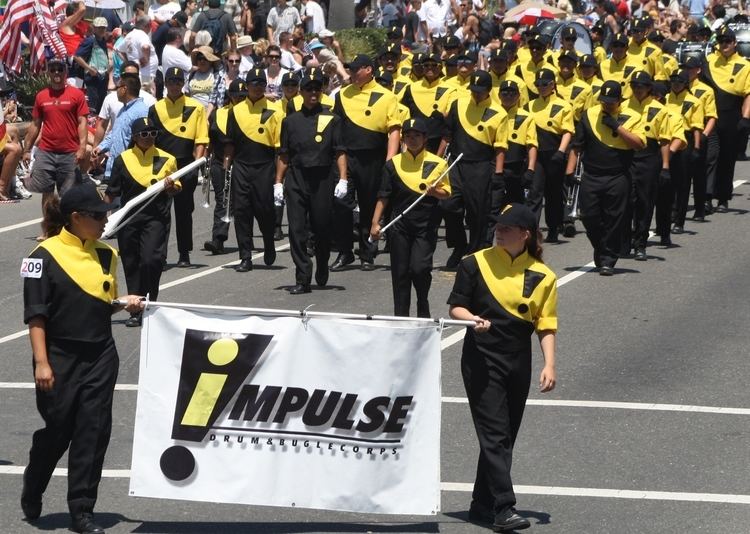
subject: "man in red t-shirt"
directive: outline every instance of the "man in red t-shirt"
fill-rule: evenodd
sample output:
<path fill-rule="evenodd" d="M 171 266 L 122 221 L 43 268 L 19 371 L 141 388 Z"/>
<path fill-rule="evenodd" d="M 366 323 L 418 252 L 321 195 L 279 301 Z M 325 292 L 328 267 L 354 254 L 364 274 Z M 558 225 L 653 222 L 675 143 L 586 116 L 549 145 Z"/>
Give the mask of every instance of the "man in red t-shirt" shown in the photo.
<path fill-rule="evenodd" d="M 30 161 L 32 148 L 41 130 L 41 137 L 36 153 L 30 179 L 27 188 L 34 192 L 43 193 L 42 204 L 54 193 L 56 186 L 60 197 L 75 183 L 81 181 L 81 173 L 78 165 L 85 159 L 87 138 L 87 117 L 89 110 L 84 94 L 81 90 L 66 85 L 67 67 L 62 60 L 53 59 L 48 61 L 47 68 L 50 78 L 50 86 L 37 93 L 32 113 L 32 121 L 26 135 L 23 158 L 26 163 Z"/>

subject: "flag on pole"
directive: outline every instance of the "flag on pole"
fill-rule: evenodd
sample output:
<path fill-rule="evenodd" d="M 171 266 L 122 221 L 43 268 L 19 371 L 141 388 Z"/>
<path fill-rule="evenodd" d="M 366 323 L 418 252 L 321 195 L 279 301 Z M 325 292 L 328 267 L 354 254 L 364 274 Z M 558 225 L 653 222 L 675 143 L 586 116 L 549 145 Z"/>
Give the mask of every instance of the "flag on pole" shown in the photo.
<path fill-rule="evenodd" d="M 37 0 L 8 0 L 2 25 L 0 28 L 0 60 L 10 70 L 16 73 L 20 73 L 23 63 L 21 52 L 23 42 L 21 27 L 24 23 L 28 22 L 30 26 L 29 40 L 31 49 L 31 64 L 33 72 L 38 72 L 43 69 L 46 61 L 45 47 L 49 47 L 51 53 L 56 57 L 63 59 L 67 57 L 65 47 L 59 35 L 59 17 L 64 16 L 64 12 L 67 2 L 58 2 L 52 9 L 46 2 Z"/>
<path fill-rule="evenodd" d="M 43 70 L 47 60 L 45 48 L 49 47 L 50 53 L 56 58 L 65 60 L 67 57 L 67 52 L 65 46 L 60 37 L 58 23 L 49 6 L 43 5 L 37 1 L 34 7 L 35 20 L 36 24 L 32 26 L 31 39 L 32 52 L 31 57 L 31 68 L 33 72 L 37 73 Z"/>
<path fill-rule="evenodd" d="M 5 12 L 3 23 L 0 29 L 0 60 L 11 70 L 17 73 L 20 72 L 22 64 L 21 53 L 22 42 L 21 35 L 21 25 L 33 18 L 35 0 L 9 0 Z"/>

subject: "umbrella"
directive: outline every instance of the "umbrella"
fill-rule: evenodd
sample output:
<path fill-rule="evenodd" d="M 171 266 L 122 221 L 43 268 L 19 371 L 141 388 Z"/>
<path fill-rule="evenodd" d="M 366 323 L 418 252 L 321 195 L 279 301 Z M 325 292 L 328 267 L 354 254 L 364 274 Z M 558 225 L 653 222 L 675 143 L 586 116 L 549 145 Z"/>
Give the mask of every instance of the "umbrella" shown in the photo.
<path fill-rule="evenodd" d="M 96 9 L 119 9 L 124 8 L 126 4 L 123 0 L 85 0 L 84 2 L 86 6 Z"/>
<path fill-rule="evenodd" d="M 511 19 L 521 25 L 535 25 L 539 19 L 551 19 L 556 18 L 556 15 L 552 12 L 546 9 L 533 8 L 529 8 L 512 17 L 505 17 Z"/>
<path fill-rule="evenodd" d="M 546 11 L 553 14 L 552 18 L 564 18 L 567 16 L 567 12 L 558 8 L 541 2 L 533 1 L 526 1 L 519 4 L 505 13 L 505 19 L 512 19 L 507 22 L 515 22 L 517 15 L 521 14 L 525 11 L 532 8 Z"/>

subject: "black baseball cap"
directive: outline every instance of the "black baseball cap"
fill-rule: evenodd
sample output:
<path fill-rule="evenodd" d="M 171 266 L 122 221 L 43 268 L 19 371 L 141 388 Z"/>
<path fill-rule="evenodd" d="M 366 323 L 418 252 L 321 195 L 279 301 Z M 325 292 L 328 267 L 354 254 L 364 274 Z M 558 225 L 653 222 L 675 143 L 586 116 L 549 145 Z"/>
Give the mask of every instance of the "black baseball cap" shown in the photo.
<path fill-rule="evenodd" d="M 540 34 L 535 34 L 527 39 L 527 44 L 530 49 L 533 48 L 545 47 L 546 43 Z"/>
<path fill-rule="evenodd" d="M 645 32 L 650 26 L 649 22 L 644 18 L 640 18 L 635 21 L 635 22 L 632 27 L 632 31 L 635 32 Z"/>
<path fill-rule="evenodd" d="M 543 68 L 536 72 L 535 79 L 534 86 L 544 86 L 556 81 L 555 73 L 549 69 Z"/>
<path fill-rule="evenodd" d="M 562 39 L 571 38 L 576 40 L 578 36 L 576 31 L 574 27 L 572 26 L 568 26 L 563 29 L 563 30 L 561 35 Z"/>
<path fill-rule="evenodd" d="M 467 53 L 456 56 L 456 59 L 457 63 L 463 63 L 461 62 L 476 64 L 477 62 L 477 56 L 474 54 L 470 53 Z"/>
<path fill-rule="evenodd" d="M 648 34 L 647 39 L 650 42 L 660 44 L 664 42 L 665 41 L 665 37 L 659 31 L 655 30 L 653 30 Z"/>
<path fill-rule="evenodd" d="M 48 59 L 46 63 L 47 67 L 48 68 L 52 66 L 53 65 L 60 65 L 67 68 L 67 63 L 62 59 L 57 57 L 53 57 Z"/>
<path fill-rule="evenodd" d="M 386 33 L 387 37 L 392 38 L 398 38 L 403 37 L 403 32 L 401 28 L 397 26 L 393 26 L 389 28 L 388 29 Z"/>
<path fill-rule="evenodd" d="M 599 92 L 598 100 L 604 103 L 618 103 L 622 98 L 622 91 L 620 83 L 614 80 L 608 80 L 603 83 Z"/>
<path fill-rule="evenodd" d="M 509 55 L 507 49 L 493 49 L 490 55 L 490 61 L 496 60 L 501 61 L 505 61 L 505 62 L 509 61 Z"/>
<path fill-rule="evenodd" d="M 267 78 L 264 70 L 260 68 L 254 68 L 249 70 L 246 76 L 246 83 L 249 85 L 254 84 L 256 85 L 260 83 L 263 84 L 267 84 Z"/>
<path fill-rule="evenodd" d="M 382 85 L 393 85 L 393 75 L 389 72 L 384 70 L 380 70 L 375 77 L 376 82 Z"/>
<path fill-rule="evenodd" d="M 240 79 L 234 79 L 230 84 L 227 91 L 230 95 L 247 95 L 247 86 L 245 81 Z"/>
<path fill-rule="evenodd" d="M 453 36 L 449 36 L 445 41 L 443 47 L 445 49 L 451 49 L 460 48 L 461 44 L 460 40 L 457 37 Z"/>
<path fill-rule="evenodd" d="M 653 84 L 653 80 L 651 76 L 647 72 L 643 71 L 636 71 L 631 75 L 630 80 L 630 84 L 638 84 L 651 86 Z"/>
<path fill-rule="evenodd" d="M 317 84 L 324 85 L 324 76 L 322 70 L 319 68 L 310 68 L 305 71 L 301 78 L 300 82 L 300 86 L 304 88 L 312 84 Z"/>
<path fill-rule="evenodd" d="M 187 14 L 183 11 L 178 11 L 173 15 L 172 19 L 176 21 L 179 25 L 179 26 L 184 28 L 187 24 L 188 20 L 188 18 Z"/>
<path fill-rule="evenodd" d="M 134 137 L 140 133 L 144 131 L 151 130 L 158 130 L 158 129 L 154 122 L 150 118 L 146 117 L 142 117 L 135 120 L 131 125 L 131 136 Z"/>
<path fill-rule="evenodd" d="M 490 74 L 485 71 L 477 71 L 471 74 L 470 80 L 469 89 L 474 92 L 479 92 L 490 91 L 492 88 L 492 80 Z"/>
<path fill-rule="evenodd" d="M 536 231 L 538 225 L 536 216 L 532 210 L 523 204 L 519 203 L 511 203 L 503 207 L 497 216 L 493 217 L 494 221 L 497 225 L 512 226 L 519 227 L 533 231 Z"/>
<path fill-rule="evenodd" d="M 281 83 L 282 86 L 299 86 L 299 78 L 295 73 L 291 72 L 287 72 L 282 76 Z"/>
<path fill-rule="evenodd" d="M 618 44 L 625 45 L 627 46 L 629 42 L 627 35 L 624 33 L 616 33 L 611 41 L 611 45 Z"/>
<path fill-rule="evenodd" d="M 381 58 L 387 55 L 394 55 L 398 59 L 401 55 L 401 49 L 398 45 L 391 43 L 382 49 L 378 57 Z"/>
<path fill-rule="evenodd" d="M 562 51 L 558 57 L 558 63 L 564 60 L 568 60 L 573 62 L 577 64 L 579 60 L 578 54 L 574 51 L 570 50 L 568 51 Z"/>
<path fill-rule="evenodd" d="M 350 70 L 354 71 L 358 70 L 362 68 L 369 67 L 374 68 L 374 66 L 371 58 L 364 54 L 357 54 L 353 60 L 349 62 L 344 64 L 344 68 Z"/>
<path fill-rule="evenodd" d="M 404 133 L 413 130 L 426 135 L 428 133 L 428 129 L 426 124 L 423 119 L 419 118 L 415 118 L 413 119 L 409 119 L 403 123 L 401 130 L 403 134 Z"/>
<path fill-rule="evenodd" d="M 581 56 L 579 60 L 579 67 L 597 67 L 598 63 L 595 56 L 592 54 L 586 54 Z"/>
<path fill-rule="evenodd" d="M 701 68 L 702 66 L 702 61 L 698 57 L 694 56 L 688 56 L 685 60 L 681 66 L 686 69 Z"/>
<path fill-rule="evenodd" d="M 499 93 L 520 93 L 518 85 L 515 81 L 511 80 L 504 80 L 499 87 Z"/>
<path fill-rule="evenodd" d="M 681 83 L 686 84 L 690 81 L 686 70 L 681 68 L 670 75 L 670 82 L 675 83 Z"/>
<path fill-rule="evenodd" d="M 723 41 L 736 41 L 736 36 L 735 32 L 726 25 L 722 25 L 716 33 L 716 40 L 720 42 Z"/>
<path fill-rule="evenodd" d="M 442 63 L 442 60 L 439 55 L 435 54 L 431 54 L 433 55 L 425 55 L 421 62 L 423 65 L 427 63 L 435 63 L 439 65 L 443 64 Z"/>
<path fill-rule="evenodd" d="M 63 215 L 68 215 L 74 212 L 84 212 L 105 213 L 113 209 L 112 204 L 106 203 L 99 194 L 96 187 L 92 182 L 88 181 L 83 183 L 74 185 L 64 193 L 60 201 L 60 210 Z"/>
<path fill-rule="evenodd" d="M 169 67 L 164 74 L 164 80 L 166 81 L 171 79 L 183 81 L 185 80 L 185 76 L 184 72 L 181 68 L 177 67 Z"/>

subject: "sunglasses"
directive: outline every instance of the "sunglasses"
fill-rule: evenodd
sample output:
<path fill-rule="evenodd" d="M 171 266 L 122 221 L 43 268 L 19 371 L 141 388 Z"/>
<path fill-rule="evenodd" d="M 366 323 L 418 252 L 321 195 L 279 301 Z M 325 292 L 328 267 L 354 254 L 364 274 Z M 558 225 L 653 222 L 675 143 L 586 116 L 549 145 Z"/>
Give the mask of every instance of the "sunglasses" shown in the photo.
<path fill-rule="evenodd" d="M 648 85 L 646 84 L 641 83 L 637 82 L 631 82 L 630 84 L 631 88 L 636 89 L 648 87 Z"/>
<path fill-rule="evenodd" d="M 107 213 L 105 212 L 96 212 L 82 211 L 78 211 L 77 213 L 82 216 L 93 219 L 97 221 L 101 221 L 105 219 L 107 217 Z"/>
<path fill-rule="evenodd" d="M 152 138 L 156 138 L 158 134 L 158 130 L 146 130 L 148 131 L 143 131 L 138 133 L 138 136 L 142 138 L 143 139 Z"/>
<path fill-rule="evenodd" d="M 281 56 L 275 55 L 270 55 L 266 57 L 271 60 L 280 60 Z"/>
<path fill-rule="evenodd" d="M 552 85 L 553 82 L 551 81 L 547 81 L 539 80 L 541 81 L 536 81 L 535 80 L 534 85 L 539 88 L 544 87 L 548 87 L 546 86 Z"/>
<path fill-rule="evenodd" d="M 317 92 L 321 92 L 322 90 L 322 86 L 318 85 L 309 85 L 302 88 L 303 93 L 304 92 L 308 92 L 312 93 Z"/>
<path fill-rule="evenodd" d="M 254 87 L 265 87 L 267 84 L 267 82 L 260 80 L 255 80 L 247 82 L 248 85 Z"/>
<path fill-rule="evenodd" d="M 51 73 L 62 73 L 66 71 L 65 67 L 51 67 L 47 70 Z"/>
<path fill-rule="evenodd" d="M 520 94 L 520 92 L 516 90 L 501 90 L 500 93 L 501 96 L 508 96 L 506 97 L 516 96 Z"/>
<path fill-rule="evenodd" d="M 241 59 L 227 59 L 227 63 L 233 64 L 237 64 L 241 63 Z"/>

